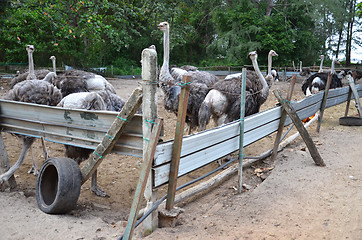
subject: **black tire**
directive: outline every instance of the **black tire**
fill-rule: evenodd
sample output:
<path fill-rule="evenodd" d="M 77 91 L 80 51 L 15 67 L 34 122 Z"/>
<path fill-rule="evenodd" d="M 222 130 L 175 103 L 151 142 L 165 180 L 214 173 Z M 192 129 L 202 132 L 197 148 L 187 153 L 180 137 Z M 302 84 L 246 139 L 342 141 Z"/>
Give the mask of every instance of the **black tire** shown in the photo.
<path fill-rule="evenodd" d="M 61 214 L 66 213 L 75 208 L 80 193 L 81 183 L 81 173 L 78 164 L 73 159 L 67 158 L 50 158 L 44 162 L 37 177 L 36 194 L 36 198 L 39 208 L 44 212 L 50 214 Z"/>
<path fill-rule="evenodd" d="M 343 117 L 339 118 L 339 123 L 340 125 L 351 126 L 362 126 L 362 118 L 356 117 Z"/>

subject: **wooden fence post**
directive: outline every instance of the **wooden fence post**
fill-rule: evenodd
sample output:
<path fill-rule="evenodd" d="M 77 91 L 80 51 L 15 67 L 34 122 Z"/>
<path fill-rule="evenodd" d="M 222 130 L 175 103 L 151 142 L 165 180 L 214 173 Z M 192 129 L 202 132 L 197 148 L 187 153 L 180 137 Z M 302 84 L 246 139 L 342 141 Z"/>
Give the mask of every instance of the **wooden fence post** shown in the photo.
<path fill-rule="evenodd" d="M 157 54 L 156 50 L 151 48 L 147 48 L 142 51 L 141 59 L 142 67 L 142 74 L 143 102 L 142 106 L 143 118 L 142 126 L 144 139 L 150 139 L 151 131 L 151 127 L 157 117 L 157 79 L 158 81 L 157 72 Z M 152 189 L 153 185 L 152 174 L 150 174 L 147 181 L 146 187 L 144 192 L 144 196 L 146 201 L 146 206 L 145 208 L 146 212 L 149 211 L 157 200 L 157 190 Z M 149 235 L 152 231 L 158 227 L 158 214 L 155 210 L 151 215 L 144 220 L 142 225 L 143 227 L 143 235 Z M 146 153 L 148 142 L 145 140 L 143 142 L 143 159 L 147 158 Z"/>

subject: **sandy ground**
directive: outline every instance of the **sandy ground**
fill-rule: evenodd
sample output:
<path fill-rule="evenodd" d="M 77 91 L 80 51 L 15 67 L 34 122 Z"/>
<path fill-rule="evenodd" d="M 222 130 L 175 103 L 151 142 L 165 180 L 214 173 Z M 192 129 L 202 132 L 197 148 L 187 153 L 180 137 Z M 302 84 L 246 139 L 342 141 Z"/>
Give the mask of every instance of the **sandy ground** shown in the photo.
<path fill-rule="evenodd" d="M 326 110 L 320 134 L 315 133 L 315 125 L 308 129 L 327 167 L 319 167 L 315 165 L 303 141 L 299 138 L 280 153 L 274 163 L 267 159 L 244 170 L 243 182 L 252 187 L 241 194 L 236 194 L 237 176 L 233 176 L 208 192 L 179 204 L 185 211 L 179 218 L 176 228 L 160 228 L 145 238 L 141 236 L 140 228 L 136 229 L 134 239 L 290 239 L 362 239 L 362 167 L 360 142 L 362 138 L 362 128 L 342 126 L 338 124 L 338 118 L 344 115 L 345 103 Z M 116 239 L 123 233 L 139 175 L 141 159 L 114 154 L 108 155 L 99 168 L 99 185 L 112 197 L 108 198 L 95 197 L 89 190 L 90 185 L 89 181 L 83 185 L 76 210 L 64 215 L 47 215 L 38 209 L 35 197 L 36 176 L 27 174 L 33 158 L 40 166 L 43 158 L 40 142 L 37 141 L 24 163 L 15 174 L 18 190 L 0 192 L 0 240 L 5 239 Z M 13 164 L 18 157 L 22 144 L 17 138 L 6 133 L 2 133 L 10 160 Z M 274 137 L 273 135 L 246 147 L 245 155 L 256 156 L 272 148 Z M 109 80 L 115 86 L 119 95 L 126 99 L 138 84 L 139 80 Z M 175 115 L 165 112 L 160 103 L 159 114 L 165 121 L 165 139 L 173 138 L 175 125 Z M 179 179 L 179 184 L 187 182 L 215 168 L 218 164 L 214 163 Z M 64 156 L 64 146 L 57 144 L 48 143 L 47 147 L 52 157 Z M 278 82 L 272 88 L 287 92 L 288 82 Z M 267 103 L 261 108 L 264 110 L 275 105 L 276 98 L 271 94 Z M 301 84 L 297 82 L 293 99 L 304 98 L 300 88 Z M 7 91 L 6 79 L 2 79 L 1 95 L 5 95 Z M 255 174 L 256 169 L 275 167 L 261 175 Z M 350 106 L 350 115 L 356 115 L 355 107 Z M 165 189 L 159 189 L 159 197 L 165 193 Z"/>

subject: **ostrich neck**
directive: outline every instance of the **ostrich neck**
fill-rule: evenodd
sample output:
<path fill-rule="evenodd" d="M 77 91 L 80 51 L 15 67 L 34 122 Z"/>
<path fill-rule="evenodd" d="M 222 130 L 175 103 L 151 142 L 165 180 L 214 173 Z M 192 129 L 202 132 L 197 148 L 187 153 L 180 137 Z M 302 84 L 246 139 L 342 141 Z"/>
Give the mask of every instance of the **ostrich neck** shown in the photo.
<path fill-rule="evenodd" d="M 53 71 L 56 75 L 56 64 L 55 59 L 52 59 L 53 69 Z"/>
<path fill-rule="evenodd" d="M 267 75 L 271 75 L 272 61 L 272 57 L 270 53 L 268 56 L 268 71 Z"/>
<path fill-rule="evenodd" d="M 335 72 L 335 59 L 332 60 L 331 70 L 331 74 L 334 74 Z"/>
<path fill-rule="evenodd" d="M 323 69 L 323 60 L 325 59 L 321 58 L 320 69 L 321 72 Z"/>
<path fill-rule="evenodd" d="M 28 53 L 29 69 L 29 73 L 27 79 L 36 79 L 34 69 L 34 64 L 33 59 L 32 52 L 29 51 Z"/>
<path fill-rule="evenodd" d="M 263 97 L 268 96 L 269 92 L 269 88 L 267 83 L 258 66 L 257 59 L 255 58 L 253 58 L 252 61 L 253 66 L 259 78 L 261 83 L 262 83 L 263 88 L 262 89 L 262 93 Z"/>
<path fill-rule="evenodd" d="M 163 43 L 164 47 L 164 53 L 163 64 L 161 68 L 161 74 L 165 74 L 169 73 L 169 50 L 170 52 L 169 45 L 169 29 L 167 29 L 164 33 L 164 39 Z"/>
<path fill-rule="evenodd" d="M 302 61 L 300 61 L 300 72 L 302 72 Z"/>

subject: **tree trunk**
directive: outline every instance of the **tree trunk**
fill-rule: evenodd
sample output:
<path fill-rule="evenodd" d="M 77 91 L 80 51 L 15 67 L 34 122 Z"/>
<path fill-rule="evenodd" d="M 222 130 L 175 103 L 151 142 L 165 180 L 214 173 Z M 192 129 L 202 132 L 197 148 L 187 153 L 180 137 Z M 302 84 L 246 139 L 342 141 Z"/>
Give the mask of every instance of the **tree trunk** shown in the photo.
<path fill-rule="evenodd" d="M 356 0 L 352 0 L 350 1 L 349 10 L 349 14 L 350 18 L 349 18 L 347 34 L 346 51 L 346 66 L 350 66 L 351 64 L 351 56 L 352 44 L 353 26 L 354 21 L 355 17 L 355 12 Z"/>
<path fill-rule="evenodd" d="M 268 0 L 268 5 L 266 11 L 266 16 L 269 17 L 270 17 L 273 7 L 274 7 L 273 0 Z"/>
<path fill-rule="evenodd" d="M 337 45 L 336 54 L 336 58 L 338 59 L 339 52 L 340 46 L 342 40 L 343 26 L 343 24 L 339 30 L 339 36 Z"/>

